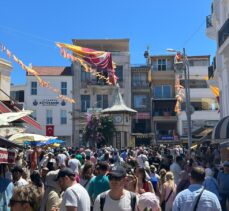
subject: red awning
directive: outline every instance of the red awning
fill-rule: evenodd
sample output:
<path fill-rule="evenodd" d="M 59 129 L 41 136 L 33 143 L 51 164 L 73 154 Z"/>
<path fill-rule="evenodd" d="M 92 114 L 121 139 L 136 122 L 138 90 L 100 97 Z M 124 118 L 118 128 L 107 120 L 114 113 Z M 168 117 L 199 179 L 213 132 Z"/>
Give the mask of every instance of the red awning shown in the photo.
<path fill-rule="evenodd" d="M 10 109 L 3 101 L 0 101 L 0 112 L 5 113 L 14 111 L 18 112 L 16 111 L 21 111 L 21 109 L 20 109 L 14 104 L 10 105 Z M 30 116 L 27 116 L 23 117 L 20 119 L 27 123 L 40 130 L 42 130 L 42 128 L 40 124 L 32 118 Z"/>

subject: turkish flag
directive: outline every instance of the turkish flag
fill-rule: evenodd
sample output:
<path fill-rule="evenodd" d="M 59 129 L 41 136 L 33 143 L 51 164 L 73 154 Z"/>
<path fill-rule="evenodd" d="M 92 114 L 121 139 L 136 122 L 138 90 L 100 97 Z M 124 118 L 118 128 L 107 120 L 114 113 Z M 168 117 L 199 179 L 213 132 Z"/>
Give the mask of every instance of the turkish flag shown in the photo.
<path fill-rule="evenodd" d="M 46 136 L 54 136 L 54 125 L 46 125 Z"/>

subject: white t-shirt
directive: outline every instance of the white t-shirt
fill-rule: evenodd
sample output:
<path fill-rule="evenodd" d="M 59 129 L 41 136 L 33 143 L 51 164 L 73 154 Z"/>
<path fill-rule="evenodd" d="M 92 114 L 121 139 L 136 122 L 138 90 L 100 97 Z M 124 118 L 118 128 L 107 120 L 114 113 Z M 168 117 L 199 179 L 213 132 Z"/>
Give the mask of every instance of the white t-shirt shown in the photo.
<path fill-rule="evenodd" d="M 26 180 L 21 177 L 21 178 L 13 184 L 17 187 L 18 187 L 30 184 L 26 181 Z"/>
<path fill-rule="evenodd" d="M 78 170 L 80 165 L 81 165 L 79 160 L 75 158 L 71 158 L 68 162 L 68 166 L 73 170 L 73 172 L 78 174 L 80 172 Z"/>
<path fill-rule="evenodd" d="M 72 186 L 66 189 L 66 190 L 63 195 L 63 197 L 60 208 L 60 211 L 66 211 L 66 207 L 69 206 L 76 207 L 78 211 L 90 211 L 90 198 L 85 188 L 80 185 L 80 184 L 77 183 Z"/>
<path fill-rule="evenodd" d="M 66 166 L 65 160 L 66 162 L 67 156 L 64 154 L 58 154 L 57 157 L 58 161 L 58 165 L 59 167 L 63 167 Z"/>
<path fill-rule="evenodd" d="M 145 154 L 141 154 L 137 157 L 137 161 L 140 168 L 144 168 L 145 166 L 145 161 L 149 160 L 148 159 L 146 155 Z"/>
<path fill-rule="evenodd" d="M 124 195 L 120 198 L 122 199 L 117 200 L 113 200 L 110 196 L 109 194 L 110 190 L 109 190 L 107 191 L 106 192 L 105 203 L 103 209 L 103 211 L 132 211 L 131 204 L 131 195 L 129 191 L 125 190 L 124 191 Z M 100 195 L 102 194 L 99 194 L 96 198 L 94 205 L 93 211 L 100 211 Z M 135 208 L 137 205 L 138 199 L 136 195 L 136 204 Z"/>

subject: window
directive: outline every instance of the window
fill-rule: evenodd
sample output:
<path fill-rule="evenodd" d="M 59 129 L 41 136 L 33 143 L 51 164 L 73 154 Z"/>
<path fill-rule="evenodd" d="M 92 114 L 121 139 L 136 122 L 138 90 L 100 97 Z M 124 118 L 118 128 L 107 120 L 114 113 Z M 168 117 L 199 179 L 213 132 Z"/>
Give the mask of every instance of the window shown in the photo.
<path fill-rule="evenodd" d="M 155 86 L 154 89 L 154 97 L 157 98 L 171 98 L 171 86 L 169 85 L 162 85 L 158 86 Z"/>
<path fill-rule="evenodd" d="M 85 71 L 83 67 L 81 67 L 81 82 L 86 82 L 90 80 L 90 73 Z"/>
<path fill-rule="evenodd" d="M 61 116 L 60 114 L 61 118 L 60 120 L 61 124 L 62 125 L 67 124 L 67 111 L 65 110 L 61 110 Z"/>
<path fill-rule="evenodd" d="M 53 116 L 52 111 L 53 110 L 46 110 L 46 124 L 48 125 L 49 124 L 53 124 L 53 117 L 51 116 Z"/>
<path fill-rule="evenodd" d="M 148 80 L 147 75 L 148 77 L 147 73 L 143 73 L 137 72 L 139 73 L 133 73 L 133 78 L 132 83 L 133 87 L 147 87 L 148 85 Z"/>
<path fill-rule="evenodd" d="M 67 95 L 67 82 L 61 82 L 61 94 L 63 95 Z"/>
<path fill-rule="evenodd" d="M 37 82 L 31 82 L 31 95 L 37 95 Z"/>
<path fill-rule="evenodd" d="M 90 106 L 90 95 L 81 95 L 81 112 L 87 112 L 87 110 Z"/>
<path fill-rule="evenodd" d="M 31 117 L 35 120 L 37 120 L 37 113 L 35 109 L 31 114 Z"/>
<path fill-rule="evenodd" d="M 118 76 L 118 81 L 123 81 L 123 66 L 119 65 L 117 65 L 115 71 L 117 78 Z"/>
<path fill-rule="evenodd" d="M 22 90 L 18 90 L 20 91 L 11 91 L 10 94 L 13 99 L 18 101 L 19 102 L 24 102 L 24 91 Z"/>
<path fill-rule="evenodd" d="M 134 95 L 134 107 L 137 108 L 146 108 L 147 106 L 147 95 Z"/>
<path fill-rule="evenodd" d="M 98 108 L 103 108 L 104 109 L 108 107 L 108 95 L 97 95 L 97 100 L 96 104 L 98 106 L 94 106 Z"/>
<path fill-rule="evenodd" d="M 166 59 L 158 59 L 158 71 L 166 71 Z"/>

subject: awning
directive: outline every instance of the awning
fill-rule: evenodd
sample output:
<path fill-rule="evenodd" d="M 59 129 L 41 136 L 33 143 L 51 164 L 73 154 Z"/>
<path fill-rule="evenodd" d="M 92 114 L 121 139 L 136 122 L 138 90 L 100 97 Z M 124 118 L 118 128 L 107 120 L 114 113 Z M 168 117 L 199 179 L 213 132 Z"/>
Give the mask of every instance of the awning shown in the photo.
<path fill-rule="evenodd" d="M 16 111 L 20 111 L 22 110 L 18 108 L 15 104 L 11 104 L 11 101 L 0 101 L 0 112 L 5 113 L 14 111 L 18 112 Z M 25 116 L 20 119 L 27 123 L 40 130 L 42 130 L 42 128 L 40 124 L 32 118 L 29 116 Z"/>
<path fill-rule="evenodd" d="M 223 140 L 221 141 L 228 139 L 229 139 L 229 116 L 222 118 L 217 124 L 214 129 L 212 133 L 212 139 L 215 140 Z"/>
<path fill-rule="evenodd" d="M 200 128 L 196 131 L 192 132 L 192 137 L 193 139 L 197 139 L 197 140 L 201 141 L 207 138 L 207 139 L 209 138 L 210 140 L 210 134 L 212 133 L 213 129 L 212 127 L 202 127 Z"/>
<path fill-rule="evenodd" d="M 12 142 L 5 138 L 0 136 L 0 147 L 4 147 L 7 148 L 14 147 L 21 148 L 23 147 L 19 145 Z"/>

